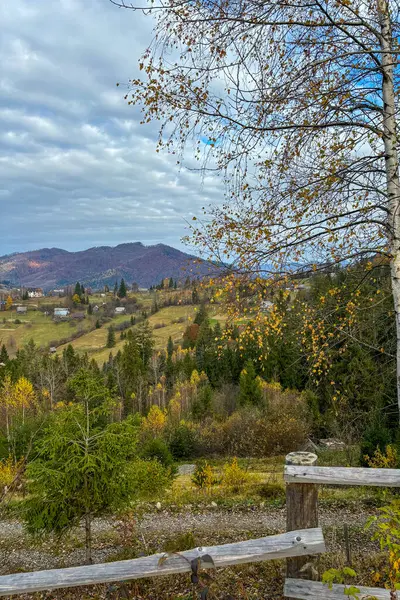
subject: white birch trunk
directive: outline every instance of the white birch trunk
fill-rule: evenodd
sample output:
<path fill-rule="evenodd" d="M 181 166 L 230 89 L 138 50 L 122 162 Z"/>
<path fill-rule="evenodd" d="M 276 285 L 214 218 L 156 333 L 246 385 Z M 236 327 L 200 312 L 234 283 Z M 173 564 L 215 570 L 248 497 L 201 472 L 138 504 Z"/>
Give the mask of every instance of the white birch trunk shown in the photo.
<path fill-rule="evenodd" d="M 393 43 L 392 32 L 388 0 L 377 0 L 381 32 L 382 67 L 383 75 L 382 81 L 384 142 L 385 152 L 385 164 L 389 212 L 389 248 L 391 255 L 391 275 L 396 323 L 397 343 L 396 351 L 397 365 L 397 397 L 400 419 L 400 190 L 399 167 L 399 156 L 397 150 L 397 142 L 396 111 L 394 85 L 394 65 L 397 57 L 392 53 Z"/>

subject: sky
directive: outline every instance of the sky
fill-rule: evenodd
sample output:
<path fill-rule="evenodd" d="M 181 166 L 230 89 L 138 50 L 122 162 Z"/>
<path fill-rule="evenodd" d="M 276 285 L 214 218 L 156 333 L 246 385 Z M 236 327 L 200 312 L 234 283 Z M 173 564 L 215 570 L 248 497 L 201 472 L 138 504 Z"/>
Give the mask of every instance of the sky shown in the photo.
<path fill-rule="evenodd" d="M 127 105 L 123 98 L 126 89 L 116 86 L 117 82 L 123 84 L 138 74 L 138 59 L 152 39 L 152 20 L 137 13 L 115 7 L 107 0 L 14 0 L 0 3 L 2 69 L 0 73 L 0 255 L 46 247 L 57 247 L 73 251 L 95 246 L 140 241 L 146 244 L 164 243 L 184 249 L 180 240 L 187 232 L 187 221 L 201 213 L 202 206 L 222 201 L 222 183 L 214 177 L 203 178 L 199 173 L 178 168 L 175 157 L 156 153 L 157 124 L 140 125 L 140 108 Z"/>

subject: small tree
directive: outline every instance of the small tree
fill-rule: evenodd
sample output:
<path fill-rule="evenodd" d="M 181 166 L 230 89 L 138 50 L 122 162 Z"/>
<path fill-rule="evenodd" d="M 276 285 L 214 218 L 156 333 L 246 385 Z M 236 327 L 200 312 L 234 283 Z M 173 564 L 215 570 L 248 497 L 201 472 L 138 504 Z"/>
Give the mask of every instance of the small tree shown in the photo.
<path fill-rule="evenodd" d="M 92 315 L 93 313 L 93 308 L 91 304 L 89 302 L 87 311 L 88 315 Z"/>
<path fill-rule="evenodd" d="M 262 391 L 259 380 L 256 375 L 253 363 L 249 359 L 245 364 L 244 368 L 240 375 L 240 385 L 239 402 L 241 406 L 243 406 L 251 404 L 259 406 L 262 402 Z"/>
<path fill-rule="evenodd" d="M 122 277 L 120 284 L 118 292 L 118 297 L 121 298 L 125 298 L 127 294 L 127 290 L 125 282 L 123 278 Z"/>
<path fill-rule="evenodd" d="M 107 348 L 112 348 L 114 347 L 116 343 L 115 332 L 113 327 L 111 325 L 108 329 L 107 342 Z"/>
<path fill-rule="evenodd" d="M 27 529 L 32 533 L 48 532 L 61 533 L 79 525 L 84 518 L 86 539 L 85 543 L 87 564 L 92 563 L 92 536 L 91 527 L 93 518 L 128 505 L 135 498 L 156 493 L 168 485 L 170 474 L 158 461 L 144 461 L 136 458 L 137 438 L 137 429 L 131 421 L 108 424 L 103 430 L 101 425 L 105 418 L 110 419 L 112 407 L 104 404 L 94 409 L 90 409 L 90 403 L 88 399 L 83 403 L 65 407 L 52 414 L 49 425 L 36 446 L 36 458 L 28 465 L 27 474 L 30 495 L 24 506 L 24 518 Z"/>
<path fill-rule="evenodd" d="M 6 364 L 8 362 L 9 358 L 8 352 L 6 347 L 3 343 L 0 350 L 0 363 Z"/>
<path fill-rule="evenodd" d="M 172 277 L 170 277 L 169 282 L 169 286 L 168 284 L 169 289 L 173 289 L 174 285 L 174 282 Z"/>
<path fill-rule="evenodd" d="M 79 298 L 82 294 L 82 290 L 81 286 L 79 282 L 77 282 L 74 289 L 74 295 L 77 295 Z"/>
<path fill-rule="evenodd" d="M 113 293 L 115 297 L 116 295 L 117 297 L 118 289 L 118 282 L 116 281 L 114 285 Z"/>
<path fill-rule="evenodd" d="M 10 310 L 13 304 L 13 301 L 11 296 L 9 295 L 6 300 L 6 310 Z"/>
<path fill-rule="evenodd" d="M 72 301 L 74 304 L 76 306 L 81 303 L 81 299 L 79 295 L 78 294 L 74 294 L 72 298 Z"/>

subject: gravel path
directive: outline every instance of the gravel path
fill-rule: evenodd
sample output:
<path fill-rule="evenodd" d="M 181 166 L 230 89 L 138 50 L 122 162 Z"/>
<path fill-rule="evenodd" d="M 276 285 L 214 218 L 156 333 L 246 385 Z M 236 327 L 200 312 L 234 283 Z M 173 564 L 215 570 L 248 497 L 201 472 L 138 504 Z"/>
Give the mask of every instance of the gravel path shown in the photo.
<path fill-rule="evenodd" d="M 204 545 L 209 545 L 253 537 L 260 537 L 285 530 L 286 515 L 285 508 L 277 508 L 265 507 L 252 510 L 223 510 L 216 507 L 203 510 L 187 509 L 181 512 L 171 512 L 164 510 L 148 513 L 142 517 L 136 536 L 143 540 L 143 550 L 150 544 L 150 553 L 156 548 L 162 551 L 165 541 L 186 532 L 193 532 L 196 539 Z M 56 544 L 52 539 L 34 545 L 31 539 L 26 537 L 19 521 L 0 521 L 0 574 L 20 570 L 35 570 L 84 564 L 83 529 L 74 531 L 66 544 Z M 369 541 L 361 529 L 372 512 L 359 508 L 356 512 L 343 508 L 328 509 L 321 507 L 319 512 L 321 527 L 328 529 L 326 537 L 329 548 L 333 550 L 339 548 L 342 527 L 344 523 L 348 524 L 353 532 L 353 545 L 357 548 Z M 96 519 L 93 524 L 94 550 L 93 554 L 94 562 L 102 562 L 122 549 L 120 536 L 115 528 L 115 522 L 110 519 Z"/>

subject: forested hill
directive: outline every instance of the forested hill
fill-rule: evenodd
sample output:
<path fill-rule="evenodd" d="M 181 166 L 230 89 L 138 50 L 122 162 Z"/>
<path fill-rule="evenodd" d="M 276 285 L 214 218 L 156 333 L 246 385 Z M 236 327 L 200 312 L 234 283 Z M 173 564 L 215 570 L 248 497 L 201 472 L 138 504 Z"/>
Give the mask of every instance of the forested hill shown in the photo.
<path fill-rule="evenodd" d="M 96 247 L 77 252 L 70 252 L 56 248 L 47 248 L 0 257 L 0 280 L 7 280 L 13 285 L 29 287 L 40 287 L 46 290 L 73 283 L 78 280 L 87 286 L 98 287 L 114 284 L 115 280 L 123 278 L 129 282 L 135 281 L 139 286 L 148 287 L 159 283 L 163 277 L 172 277 L 177 280 L 187 277 L 203 276 L 211 272 L 207 263 L 167 245 L 161 244 L 146 246 L 139 242 L 122 244 L 115 247 L 104 246 Z"/>

